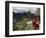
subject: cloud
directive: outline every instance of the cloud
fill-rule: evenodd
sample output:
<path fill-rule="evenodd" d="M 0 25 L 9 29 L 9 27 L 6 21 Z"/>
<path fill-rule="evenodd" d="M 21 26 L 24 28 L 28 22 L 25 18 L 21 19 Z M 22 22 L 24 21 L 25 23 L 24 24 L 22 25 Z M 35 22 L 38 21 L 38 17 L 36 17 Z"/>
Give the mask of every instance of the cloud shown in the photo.
<path fill-rule="evenodd" d="M 35 13 L 37 9 L 38 8 L 30 7 L 31 8 L 27 7 L 14 7 L 13 10 L 15 13 L 19 13 L 17 12 L 21 13 L 31 11 L 31 13 Z"/>

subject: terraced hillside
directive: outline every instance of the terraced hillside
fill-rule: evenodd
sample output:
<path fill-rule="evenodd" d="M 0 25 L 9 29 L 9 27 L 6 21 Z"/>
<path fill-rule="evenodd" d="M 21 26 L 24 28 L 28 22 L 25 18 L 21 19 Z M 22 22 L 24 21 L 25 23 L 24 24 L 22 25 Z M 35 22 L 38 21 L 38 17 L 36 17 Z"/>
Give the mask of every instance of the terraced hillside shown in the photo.
<path fill-rule="evenodd" d="M 27 13 L 16 13 L 16 15 L 13 11 L 13 31 L 22 30 L 33 30 L 34 29 L 32 25 L 32 18 L 34 15 L 35 14 L 31 14 L 30 11 Z"/>

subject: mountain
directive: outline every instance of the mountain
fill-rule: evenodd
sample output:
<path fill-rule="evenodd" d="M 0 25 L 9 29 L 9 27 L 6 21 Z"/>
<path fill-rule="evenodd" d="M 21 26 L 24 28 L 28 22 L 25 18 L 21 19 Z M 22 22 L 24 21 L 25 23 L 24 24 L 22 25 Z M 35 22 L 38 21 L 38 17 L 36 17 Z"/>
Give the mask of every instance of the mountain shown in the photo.
<path fill-rule="evenodd" d="M 13 18 L 18 21 L 19 20 L 21 20 L 22 18 L 33 19 L 31 18 L 35 15 L 29 12 L 25 13 L 27 12 L 21 13 L 17 13 L 13 12 Z"/>

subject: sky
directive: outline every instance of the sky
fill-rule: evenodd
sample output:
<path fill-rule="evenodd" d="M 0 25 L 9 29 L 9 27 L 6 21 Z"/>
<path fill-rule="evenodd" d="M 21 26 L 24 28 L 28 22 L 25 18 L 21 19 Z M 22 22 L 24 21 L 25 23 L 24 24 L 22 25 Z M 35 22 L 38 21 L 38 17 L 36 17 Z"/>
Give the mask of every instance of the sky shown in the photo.
<path fill-rule="evenodd" d="M 19 13 L 17 12 L 21 13 L 31 11 L 31 13 L 35 13 L 37 10 L 37 8 L 33 7 L 28 8 L 30 7 L 13 7 L 13 11 L 16 13 Z"/>

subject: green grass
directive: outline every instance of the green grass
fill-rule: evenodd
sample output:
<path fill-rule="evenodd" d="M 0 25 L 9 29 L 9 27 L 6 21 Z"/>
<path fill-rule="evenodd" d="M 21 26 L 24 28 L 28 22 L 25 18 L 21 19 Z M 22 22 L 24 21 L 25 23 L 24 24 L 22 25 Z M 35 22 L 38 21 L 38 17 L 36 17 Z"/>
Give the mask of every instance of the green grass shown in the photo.
<path fill-rule="evenodd" d="M 24 30 L 33 30 L 32 24 L 28 24 L 26 23 L 30 20 L 29 19 L 23 18 L 24 19 L 20 19 L 22 20 L 18 22 L 13 24 L 13 31 Z"/>

